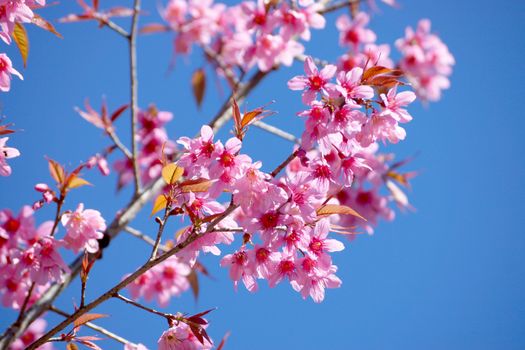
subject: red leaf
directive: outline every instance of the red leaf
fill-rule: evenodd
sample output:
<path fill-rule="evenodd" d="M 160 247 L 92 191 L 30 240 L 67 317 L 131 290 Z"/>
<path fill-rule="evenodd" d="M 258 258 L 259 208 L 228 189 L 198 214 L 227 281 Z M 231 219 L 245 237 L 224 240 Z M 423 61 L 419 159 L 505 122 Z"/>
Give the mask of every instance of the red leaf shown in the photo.
<path fill-rule="evenodd" d="M 222 339 L 218 346 L 216 350 L 222 350 L 225 345 L 226 340 L 227 340 L 230 335 L 230 332 L 227 332 Z"/>
<path fill-rule="evenodd" d="M 126 105 L 123 105 L 113 112 L 110 118 L 113 123 L 129 106 L 129 104 L 124 104 Z"/>
<path fill-rule="evenodd" d="M 235 132 L 236 136 L 242 140 L 242 126 L 241 115 L 239 107 L 235 99 L 233 99 L 232 104 L 232 116 L 233 114 Z"/>

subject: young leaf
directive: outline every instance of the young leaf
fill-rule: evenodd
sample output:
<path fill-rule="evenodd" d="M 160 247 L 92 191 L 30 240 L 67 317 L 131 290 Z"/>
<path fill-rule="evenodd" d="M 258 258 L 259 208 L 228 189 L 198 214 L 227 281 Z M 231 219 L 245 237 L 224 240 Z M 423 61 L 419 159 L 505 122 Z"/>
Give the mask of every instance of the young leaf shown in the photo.
<path fill-rule="evenodd" d="M 86 323 L 100 318 L 109 317 L 109 315 L 103 314 L 85 314 L 81 316 L 74 321 L 74 327 L 77 328 L 85 324 Z"/>
<path fill-rule="evenodd" d="M 157 212 L 163 209 L 167 206 L 167 199 L 165 195 L 164 194 L 160 194 L 155 200 L 152 211 L 150 215 L 151 216 L 152 216 Z"/>
<path fill-rule="evenodd" d="M 25 29 L 22 24 L 16 22 L 14 27 L 13 34 L 13 38 L 21 54 L 23 60 L 24 66 L 25 68 L 27 65 L 27 60 L 29 52 L 29 40 L 27 36 L 27 33 Z"/>
<path fill-rule="evenodd" d="M 213 181 L 207 179 L 201 178 L 202 179 L 191 180 L 187 180 L 183 182 L 180 183 L 180 186 L 183 192 L 205 192 L 210 188 L 213 183 Z"/>
<path fill-rule="evenodd" d="M 163 167 L 162 172 L 162 176 L 164 180 L 168 185 L 172 185 L 176 183 L 184 173 L 184 169 L 183 168 L 176 165 L 176 163 L 171 163 Z"/>
<path fill-rule="evenodd" d="M 170 27 L 166 25 L 157 23 L 154 23 L 146 25 L 140 29 L 140 33 L 143 34 L 149 34 L 161 32 L 165 32 L 170 31 Z"/>
<path fill-rule="evenodd" d="M 206 78 L 205 71 L 201 68 L 199 68 L 193 73 L 191 81 L 194 96 L 198 107 L 200 107 L 202 103 L 204 96 L 206 85 Z"/>
<path fill-rule="evenodd" d="M 336 214 L 343 215 L 352 215 L 360 218 L 366 221 L 367 220 L 363 217 L 356 211 L 348 206 L 342 205 L 327 204 L 318 209 L 317 210 L 317 215 L 319 216 Z"/>
<path fill-rule="evenodd" d="M 235 134 L 238 138 L 242 140 L 242 126 L 241 115 L 239 107 L 235 99 L 233 99 L 232 104 L 232 113 L 234 121 Z"/>
<path fill-rule="evenodd" d="M 198 276 L 195 269 L 192 269 L 189 275 L 186 277 L 191 287 L 194 298 L 197 300 L 199 295 L 199 283 Z"/>
<path fill-rule="evenodd" d="M 62 184 L 65 178 L 65 172 L 63 167 L 52 159 L 48 159 L 49 166 L 49 170 L 52 177 L 58 184 Z"/>
<path fill-rule="evenodd" d="M 110 118 L 113 123 L 129 106 L 128 104 L 127 104 L 125 104 L 113 112 Z"/>
<path fill-rule="evenodd" d="M 35 13 L 34 14 L 32 19 L 32 23 L 41 28 L 50 32 L 56 36 L 62 39 L 63 38 L 61 34 L 57 32 L 53 25 L 49 22 L 40 16 Z"/>
<path fill-rule="evenodd" d="M 227 340 L 230 335 L 230 332 L 227 332 L 222 339 L 217 348 L 217 350 L 222 350 L 224 348 L 226 340 Z"/>
<path fill-rule="evenodd" d="M 71 189 L 76 188 L 87 185 L 93 185 L 86 180 L 76 176 L 73 176 L 68 182 L 68 189 Z"/>
<path fill-rule="evenodd" d="M 264 110 L 261 108 L 257 108 L 257 109 L 245 113 L 242 119 L 241 126 L 241 128 L 243 128 L 247 126 L 252 121 L 257 117 L 262 114 Z"/>
<path fill-rule="evenodd" d="M 66 344 L 66 350 L 77 350 L 79 349 L 77 345 L 75 343 L 71 343 L 71 342 Z"/>

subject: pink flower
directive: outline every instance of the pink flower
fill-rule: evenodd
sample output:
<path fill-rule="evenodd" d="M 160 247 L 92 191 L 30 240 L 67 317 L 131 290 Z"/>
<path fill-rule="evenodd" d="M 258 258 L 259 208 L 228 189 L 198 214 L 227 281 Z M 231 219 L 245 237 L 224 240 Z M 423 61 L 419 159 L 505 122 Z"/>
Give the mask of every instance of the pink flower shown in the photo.
<path fill-rule="evenodd" d="M 163 332 L 161 336 L 158 341 L 158 350 L 208 350 L 212 348 L 213 344 L 209 342 L 205 337 L 204 340 L 204 344 L 201 344 L 199 340 L 195 336 L 188 325 L 180 321 L 178 324 L 174 326 Z"/>
<path fill-rule="evenodd" d="M 405 123 L 411 121 L 412 117 L 405 108 L 401 108 L 410 104 L 416 99 L 416 95 L 411 91 L 404 91 L 397 94 L 397 86 L 388 91 L 387 95 L 383 94 L 380 95 L 384 105 L 384 109 L 380 114 L 384 116 L 387 115 L 399 122 Z"/>
<path fill-rule="evenodd" d="M 347 15 L 343 15 L 338 18 L 335 25 L 340 32 L 340 45 L 345 46 L 351 46 L 354 52 L 359 52 L 358 48 L 360 44 L 367 44 L 375 42 L 376 36 L 372 30 L 365 28 L 370 19 L 366 13 L 362 12 L 359 12 L 352 21 Z"/>
<path fill-rule="evenodd" d="M 0 139 L 0 176 L 8 176 L 12 173 L 11 167 L 7 164 L 6 159 L 14 158 L 20 156 L 20 152 L 16 148 L 6 147 L 6 144 L 9 138 L 5 137 Z M 0 66 L 1 64 L 1 57 L 0 59 Z M 0 74 L 0 80 L 1 78 L 1 72 Z"/>
<path fill-rule="evenodd" d="M 316 99 L 317 93 L 321 92 L 326 94 L 326 88 L 330 79 L 336 74 L 336 66 L 332 65 L 326 65 L 320 72 L 310 56 L 305 58 L 304 69 L 307 76 L 297 76 L 288 81 L 288 87 L 292 90 L 305 90 L 302 96 L 302 100 L 304 104 L 309 105 Z"/>
<path fill-rule="evenodd" d="M 249 261 L 249 255 L 243 250 L 224 256 L 221 260 L 221 266 L 230 266 L 230 277 L 234 282 L 234 286 L 237 291 L 238 281 L 242 279 L 242 281 L 247 289 L 251 292 L 255 292 L 258 288 L 256 281 L 256 273 L 252 265 Z"/>
<path fill-rule="evenodd" d="M 43 318 L 38 318 L 30 324 L 26 330 L 20 337 L 15 340 L 9 348 L 9 350 L 21 350 L 25 349 L 44 334 L 46 329 L 47 323 Z M 49 350 L 53 348 L 52 344 L 48 342 L 41 346 L 36 349 L 40 350 Z"/>
<path fill-rule="evenodd" d="M 62 224 L 67 230 L 64 240 L 68 249 L 72 249 L 76 253 L 85 248 L 90 253 L 96 253 L 99 248 L 97 239 L 103 238 L 103 232 L 106 228 L 105 220 L 102 217 L 99 211 L 90 209 L 84 210 L 84 205 L 80 203 L 75 212 L 69 212 L 64 214 L 61 219 Z"/>
<path fill-rule="evenodd" d="M 34 16 L 33 12 L 28 5 L 25 0 L 0 0 L 0 37 L 5 43 L 10 44 L 11 42 L 11 36 L 14 30 L 15 22 L 26 23 L 30 22 Z M 1 90 L 4 91 L 9 91 L 7 90 Z"/>
<path fill-rule="evenodd" d="M 34 257 L 38 264 L 38 269 L 31 269 L 31 279 L 38 284 L 42 285 L 52 281 L 61 281 L 62 277 L 62 271 L 69 272 L 69 268 L 65 263 L 58 252 L 58 248 L 65 244 L 61 241 L 57 240 L 50 236 L 46 236 L 39 239 L 39 240 L 34 246 Z"/>
<path fill-rule="evenodd" d="M 12 63 L 8 56 L 4 53 L 0 53 L 0 91 L 7 92 L 10 90 L 11 82 L 11 75 L 15 75 L 23 81 L 23 76 L 15 69 L 13 68 Z M 0 5 L 0 12 L 2 7 Z"/>
<path fill-rule="evenodd" d="M 337 85 L 335 85 L 335 88 L 348 101 L 352 99 L 370 99 L 374 97 L 374 92 L 372 87 L 365 85 L 361 85 L 361 80 L 363 73 L 363 69 L 359 67 L 356 67 L 348 72 L 340 72 L 337 76 Z"/>

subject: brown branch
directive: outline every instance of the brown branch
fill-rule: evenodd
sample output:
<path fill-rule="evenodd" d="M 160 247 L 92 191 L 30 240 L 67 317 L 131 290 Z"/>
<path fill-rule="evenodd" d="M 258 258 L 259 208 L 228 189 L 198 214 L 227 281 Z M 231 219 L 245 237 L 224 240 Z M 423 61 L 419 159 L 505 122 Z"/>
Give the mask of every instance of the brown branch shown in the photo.
<path fill-rule="evenodd" d="M 133 273 L 129 275 L 116 285 L 107 291 L 90 303 L 81 308 L 77 309 L 74 313 L 49 331 L 37 340 L 26 349 L 32 350 L 37 348 L 48 341 L 53 335 L 62 330 L 81 316 L 85 314 L 107 300 L 115 296 L 118 292 L 124 288 L 145 272 L 171 257 L 195 241 L 213 230 L 218 223 L 234 211 L 239 206 L 235 205 L 230 205 L 226 210 L 209 224 L 204 232 L 199 234 L 193 232 L 184 242 L 180 243 L 165 253 L 152 260 L 149 260 Z"/>
<path fill-rule="evenodd" d="M 130 299 L 125 297 L 118 293 L 116 293 L 113 297 L 121 300 L 127 303 L 136 307 L 154 314 L 165 318 L 169 321 L 170 320 L 174 318 L 174 315 L 158 311 L 154 309 L 141 304 Z"/>
<path fill-rule="evenodd" d="M 164 229 L 165 226 L 171 210 L 171 205 L 169 202 L 167 206 L 166 205 L 164 216 L 162 220 L 158 221 L 159 223 L 159 227 L 157 233 L 156 239 L 153 245 L 153 247 L 149 261 L 150 260 L 152 260 L 156 258 L 159 246 Z"/>
<path fill-rule="evenodd" d="M 276 168 L 272 171 L 270 175 L 271 175 L 273 179 L 277 175 L 296 157 L 299 151 L 298 149 L 293 152 L 293 153 L 289 155 L 287 159 L 286 159 Z"/>
<path fill-rule="evenodd" d="M 155 242 L 155 240 L 136 229 L 129 226 L 125 226 L 123 230 L 128 233 L 135 237 L 140 239 L 148 244 L 152 246 L 154 246 Z M 163 251 L 164 252 L 169 250 L 170 249 L 166 246 L 161 244 L 159 244 L 159 249 Z"/>

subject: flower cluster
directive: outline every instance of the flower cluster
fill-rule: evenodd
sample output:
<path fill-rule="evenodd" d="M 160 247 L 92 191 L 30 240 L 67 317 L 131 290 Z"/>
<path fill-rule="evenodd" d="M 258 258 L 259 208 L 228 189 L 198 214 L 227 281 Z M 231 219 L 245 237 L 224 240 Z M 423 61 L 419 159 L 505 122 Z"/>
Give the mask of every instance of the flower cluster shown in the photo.
<path fill-rule="evenodd" d="M 202 342 L 198 339 L 187 324 L 180 321 L 179 323 L 165 331 L 162 334 L 158 341 L 158 350 L 209 350 L 213 348 L 213 343 L 206 338 L 204 338 Z"/>
<path fill-rule="evenodd" d="M 15 309 L 21 309 L 28 295 L 27 306 L 31 306 L 51 284 L 62 280 L 62 274 L 69 271 L 58 250 L 62 247 L 77 252 L 84 249 L 91 253 L 98 252 L 98 239 L 102 238 L 101 230 L 105 230 L 105 222 L 98 211 L 89 209 L 84 210 L 81 203 L 75 212 L 67 212 L 62 215 L 62 223 L 66 229 L 66 236 L 62 239 L 56 239 L 54 233 L 58 222 L 46 221 L 36 228 L 35 223 L 34 210 L 29 206 L 24 206 L 18 215 L 13 214 L 9 209 L 0 210 L 0 291 L 3 305 Z"/>
<path fill-rule="evenodd" d="M 211 49 L 222 64 L 228 67 L 239 66 L 246 70 L 256 65 L 262 71 L 267 71 L 276 65 L 282 64 L 290 66 L 295 56 L 303 53 L 304 47 L 298 40 L 310 40 L 310 28 L 319 29 L 325 27 L 325 19 L 319 12 L 322 6 L 311 1 L 299 1 L 300 6 L 290 7 L 289 2 L 243 1 L 240 5 L 230 6 L 223 4 L 214 4 L 212 0 L 170 0 L 162 14 L 165 20 L 177 34 L 175 41 L 175 51 L 179 53 L 189 53 L 193 44 Z"/>
<path fill-rule="evenodd" d="M 15 26 L 21 23 L 31 23 L 35 15 L 32 9 L 46 5 L 45 4 L 45 0 L 0 0 L 0 38 L 7 44 L 11 43 Z M 10 90 L 11 75 L 15 75 L 22 79 L 23 79 L 22 75 L 12 67 L 12 63 L 8 56 L 4 53 L 0 53 L 0 91 L 6 92 Z"/>
<path fill-rule="evenodd" d="M 137 157 L 137 160 L 141 170 L 141 174 L 142 183 L 146 184 L 159 176 L 162 168 L 161 157 L 163 154 L 169 158 L 174 154 L 175 146 L 173 142 L 168 138 L 164 125 L 173 118 L 172 112 L 160 111 L 152 105 L 146 110 L 141 110 L 138 114 L 139 128 L 137 134 L 137 139 L 140 146 L 140 151 Z M 114 168 L 119 174 L 118 187 L 120 188 L 130 183 L 133 178 L 133 165 L 131 159 L 126 158 L 114 162 Z"/>
<path fill-rule="evenodd" d="M 449 89 L 450 83 L 448 77 L 452 72 L 452 67 L 455 61 L 448 48 L 437 35 L 431 33 L 431 22 L 427 18 L 419 21 L 418 25 L 415 31 L 410 27 L 406 27 L 405 37 L 397 40 L 395 44 L 403 56 L 399 64 L 400 68 L 405 72 L 417 93 L 420 98 L 430 101 L 436 101 L 440 99 L 442 89 Z"/>
<path fill-rule="evenodd" d="M 132 297 L 136 299 L 143 297 L 148 301 L 155 299 L 159 305 L 166 307 L 172 296 L 178 296 L 183 292 L 189 288 L 189 283 L 187 277 L 190 274 L 191 270 L 188 264 L 179 262 L 177 258 L 171 258 L 149 270 L 131 283 L 128 287 Z"/>
<path fill-rule="evenodd" d="M 336 22 L 336 26 L 340 33 L 339 44 L 344 47 L 348 47 L 348 52 L 341 56 L 338 61 L 338 65 L 341 70 L 349 71 L 355 67 L 359 67 L 364 68 L 376 65 L 392 68 L 394 62 L 389 58 L 390 52 L 390 46 L 387 44 L 376 45 L 376 40 L 377 36 L 371 29 L 367 28 L 370 18 L 368 14 L 363 12 L 358 12 L 352 20 L 345 14 L 340 16 Z"/>
<path fill-rule="evenodd" d="M 175 238 L 179 243 L 200 232 L 205 232 L 176 256 L 191 267 L 195 263 L 200 251 L 220 255 L 219 243 L 231 244 L 237 235 L 242 235 L 242 244 L 237 250 L 222 257 L 221 265 L 228 268 L 235 287 L 241 281 L 249 291 L 257 291 L 259 279 L 266 279 L 271 287 L 286 279 L 304 297 L 311 296 L 315 302 L 323 301 L 325 288 L 338 288 L 342 281 L 336 276 L 337 268 L 333 263 L 331 253 L 343 250 L 345 246 L 339 241 L 328 236 L 330 231 L 353 233 L 350 228 L 360 226 L 371 232 L 371 226 L 379 218 L 392 219 L 393 211 L 387 206 L 393 198 L 380 195 L 379 191 L 389 170 L 386 164 L 387 157 L 376 154 L 379 141 L 396 143 L 406 136 L 400 125 L 412 119 L 406 108 L 415 98 L 415 93 L 408 91 L 398 92 L 398 72 L 382 67 L 373 67 L 366 71 L 357 66 L 348 72 L 330 64 L 319 70 L 310 56 L 305 62 L 305 75 L 292 78 L 288 86 L 294 90 L 303 90 L 303 101 L 308 108 L 298 114 L 306 119 L 301 147 L 294 152 L 283 176 L 279 177 L 261 170 L 262 164 L 241 153 L 242 143 L 240 134 L 223 143 L 215 140 L 211 127 L 203 126 L 199 137 L 192 139 L 183 136 L 177 141 L 183 148 L 177 165 L 183 168 L 185 180 L 176 192 L 170 192 L 179 212 L 186 212 L 192 224 L 178 232 Z M 235 210 L 216 225 L 212 232 L 207 232 L 208 217 L 214 217 L 224 212 L 227 208 L 217 202 L 223 192 L 231 193 Z M 162 284 L 164 277 L 158 273 L 156 279 L 146 275 L 131 288 L 134 296 L 145 295 L 152 285 Z M 396 82 L 390 88 L 379 82 Z"/>

